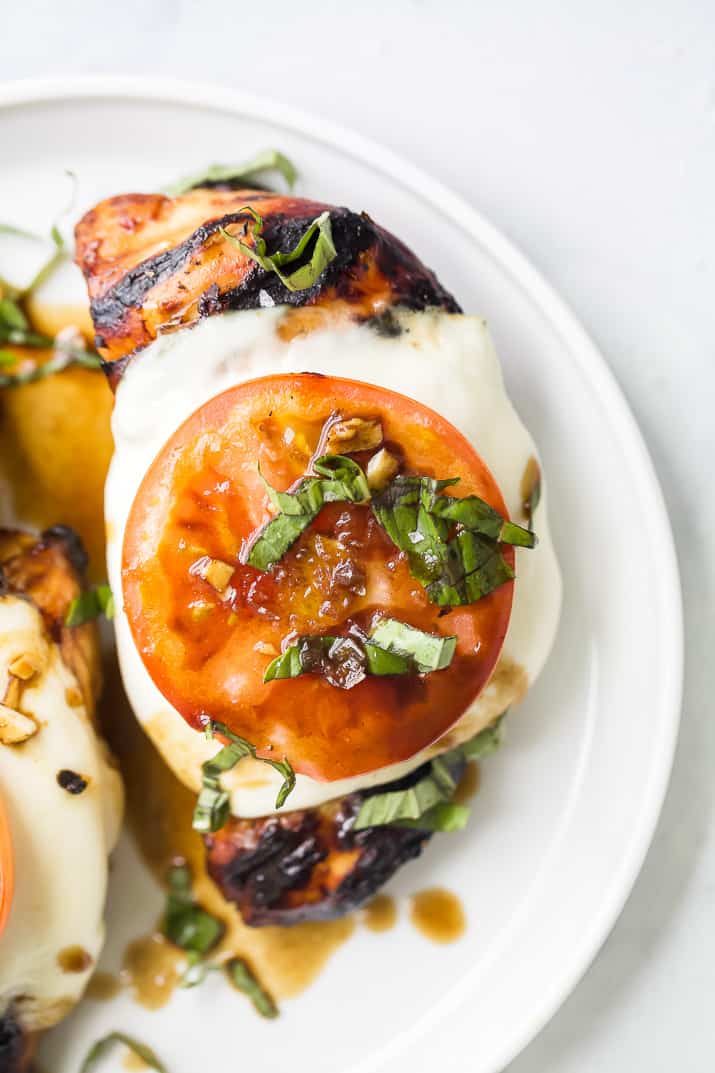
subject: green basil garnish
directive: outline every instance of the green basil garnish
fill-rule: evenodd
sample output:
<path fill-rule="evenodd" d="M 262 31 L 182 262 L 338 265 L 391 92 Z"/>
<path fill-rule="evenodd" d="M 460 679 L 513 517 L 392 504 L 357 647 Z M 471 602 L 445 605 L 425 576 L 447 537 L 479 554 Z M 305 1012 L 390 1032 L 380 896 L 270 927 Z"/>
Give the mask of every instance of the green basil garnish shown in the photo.
<path fill-rule="evenodd" d="M 369 500 L 370 494 L 366 477 L 360 466 L 347 456 L 325 455 L 313 462 L 313 468 L 319 476 L 307 476 L 300 481 L 293 492 L 278 492 L 263 479 L 264 485 L 271 501 L 279 512 L 261 529 L 247 551 L 244 561 L 259 570 L 266 571 L 285 554 L 299 536 L 316 517 L 326 502 L 364 503 Z"/>
<path fill-rule="evenodd" d="M 433 761 L 430 767 L 430 772 L 413 785 L 406 789 L 389 791 L 370 795 L 364 800 L 354 824 L 354 830 L 360 830 L 368 827 L 385 825 L 405 820 L 417 820 L 436 805 L 449 800 L 456 789 L 456 783 L 445 764 Z"/>
<path fill-rule="evenodd" d="M 187 953 L 188 968 L 181 981 L 182 987 L 194 986 L 202 981 L 210 967 L 204 960 L 207 954 L 218 944 L 225 930 L 223 923 L 211 915 L 193 900 L 191 874 L 187 864 L 176 864 L 170 868 L 167 876 L 168 892 L 166 908 L 162 929 L 163 933 L 170 942 Z"/>
<path fill-rule="evenodd" d="M 515 576 L 498 549 L 500 541 L 532 548 L 537 540 L 532 532 L 506 520 L 488 504 L 477 496 L 469 496 L 459 499 L 441 494 L 442 490 L 458 482 L 455 478 L 440 480 L 417 476 L 398 476 L 372 499 L 373 512 L 390 539 L 406 556 L 412 575 L 425 587 L 430 601 L 440 606 L 457 606 L 474 602 Z M 449 536 L 456 525 L 457 533 Z"/>
<path fill-rule="evenodd" d="M 225 824 L 230 814 L 230 795 L 220 784 L 220 775 L 233 768 L 240 760 L 249 755 L 271 766 L 283 776 L 283 782 L 277 796 L 275 806 L 277 810 L 283 805 L 295 786 L 295 773 L 289 761 L 285 758 L 279 761 L 257 756 L 256 747 L 245 739 L 233 733 L 225 724 L 211 720 L 206 727 L 207 737 L 212 738 L 217 733 L 229 739 L 229 744 L 225 745 L 216 755 L 202 765 L 202 787 L 194 810 L 192 825 L 194 829 L 202 833 L 210 833 L 220 830 Z"/>
<path fill-rule="evenodd" d="M 150 1068 L 159 1073 L 168 1073 L 166 1068 L 151 1048 L 123 1032 L 113 1031 L 100 1039 L 92 1046 L 84 1059 L 78 1073 L 87 1073 L 104 1055 L 111 1047 L 118 1043 L 123 1045 L 139 1057 Z"/>
<path fill-rule="evenodd" d="M 503 722 L 506 712 L 503 715 L 466 742 L 460 747 L 464 757 L 467 761 L 481 759 L 495 751 L 502 744 Z"/>
<path fill-rule="evenodd" d="M 249 161 L 241 165 L 228 165 L 214 164 L 207 167 L 204 171 L 182 178 L 165 188 L 164 192 L 171 197 L 179 196 L 193 189 L 204 186 L 215 186 L 221 184 L 235 186 L 255 180 L 267 172 L 276 171 L 282 176 L 290 189 L 294 186 L 298 173 L 293 163 L 278 150 L 270 149 L 261 152 Z M 262 185 L 261 189 L 270 191 L 270 187 Z"/>
<path fill-rule="evenodd" d="M 407 827 L 439 833 L 450 833 L 463 830 L 466 826 L 470 813 L 469 806 L 457 804 L 453 802 L 440 802 L 424 813 L 417 819 L 407 819 L 398 821 L 398 826 Z"/>
<path fill-rule="evenodd" d="M 413 660 L 419 672 L 426 673 L 444 669 L 450 665 L 456 648 L 457 636 L 444 636 L 427 633 L 394 619 L 383 619 L 372 632 L 371 639 L 374 645 L 398 656 Z"/>
<path fill-rule="evenodd" d="M 264 1018 L 273 1019 L 279 1015 L 279 1011 L 273 999 L 264 989 L 246 962 L 240 958 L 233 958 L 226 964 L 226 971 L 229 979 L 235 987 L 249 997 L 258 1013 Z"/>
<path fill-rule="evenodd" d="M 73 366 L 95 369 L 101 369 L 101 361 L 97 354 L 90 351 L 80 351 L 76 349 L 61 349 L 53 358 L 20 373 L 0 374 L 0 388 L 7 387 L 14 387 L 39 381 Z M 10 364 L 10 360 L 17 361 L 17 355 L 3 349 L 0 353 L 0 365 Z M 41 347 L 52 347 L 57 349 L 55 342 L 49 339 L 45 342 L 23 343 L 18 345 Z M 31 334 L 36 337 L 36 333 Z"/>
<path fill-rule="evenodd" d="M 309 635 L 301 637 L 268 665 L 264 674 L 264 684 L 279 679 L 294 678 L 306 673 L 319 674 L 339 688 L 352 688 L 368 675 L 385 676 L 412 673 L 427 673 L 444 669 L 451 663 L 456 647 L 456 637 L 430 634 L 393 619 L 383 619 L 369 637 L 353 636 Z"/>
<path fill-rule="evenodd" d="M 449 832 L 460 830 L 465 826 L 470 810 L 451 801 L 457 786 L 450 769 L 450 761 L 471 760 L 486 756 L 500 744 L 500 729 L 504 715 L 461 746 L 431 760 L 429 772 L 412 786 L 405 789 L 373 794 L 365 798 L 353 826 L 354 830 L 389 824 L 412 827 L 417 829 Z"/>
<path fill-rule="evenodd" d="M 113 619 L 115 611 L 114 598 L 110 587 L 106 582 L 83 592 L 71 602 L 65 620 L 65 625 L 71 627 L 79 626 L 104 614 L 107 619 Z"/>
<path fill-rule="evenodd" d="M 275 273 L 288 291 L 294 292 L 311 288 L 337 254 L 332 238 L 332 232 L 329 212 L 325 211 L 311 223 L 291 251 L 277 251 L 269 255 L 265 240 L 262 236 L 263 218 L 249 206 L 245 206 L 238 211 L 250 214 L 253 218 L 252 230 L 254 245 L 250 246 L 223 228 L 218 229 L 225 239 L 240 249 L 243 254 L 258 263 L 265 271 Z M 282 269 L 306 256 L 309 244 L 316 238 L 308 261 L 287 274 Z"/>
<path fill-rule="evenodd" d="M 54 338 L 33 330 L 18 300 L 5 295 L 0 301 L 0 344 L 19 346 L 35 349 L 53 349 L 56 353 L 51 359 L 21 372 L 0 374 L 0 388 L 30 383 L 43 379 L 72 365 L 96 369 L 101 367 L 101 361 L 96 353 L 59 342 Z M 0 349 L 0 366 L 10 366 L 21 360 L 16 353 L 6 349 Z"/>

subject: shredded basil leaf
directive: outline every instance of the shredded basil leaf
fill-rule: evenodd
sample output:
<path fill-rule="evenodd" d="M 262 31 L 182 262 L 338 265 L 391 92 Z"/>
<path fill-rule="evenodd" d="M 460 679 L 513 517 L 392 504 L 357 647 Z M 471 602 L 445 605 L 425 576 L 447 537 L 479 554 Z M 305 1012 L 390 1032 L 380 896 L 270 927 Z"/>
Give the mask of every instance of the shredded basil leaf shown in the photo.
<path fill-rule="evenodd" d="M 243 254 L 258 263 L 265 271 L 275 273 L 287 289 L 292 292 L 308 289 L 314 285 L 325 269 L 338 254 L 333 243 L 330 215 L 327 209 L 311 223 L 291 251 L 277 251 L 269 255 L 265 240 L 262 236 L 263 218 L 249 206 L 244 206 L 239 212 L 250 214 L 253 218 L 252 230 L 254 245 L 250 246 L 223 228 L 218 230 L 226 240 L 240 249 Z M 313 249 L 306 263 L 287 273 L 283 271 L 285 266 L 299 260 L 307 253 L 308 247 L 315 237 Z"/>
<path fill-rule="evenodd" d="M 502 744 L 504 714 L 487 727 L 466 742 L 460 747 L 466 760 L 473 760 L 480 759 L 494 752 Z"/>
<path fill-rule="evenodd" d="M 29 324 L 25 315 L 16 301 L 5 297 L 0 300 L 0 331 L 9 334 L 14 331 L 24 331 L 29 328 Z"/>
<path fill-rule="evenodd" d="M 435 775 L 434 766 L 430 764 L 430 772 L 412 786 L 406 789 L 373 794 L 364 800 L 354 824 L 354 830 L 360 830 L 368 827 L 385 825 L 405 820 L 417 820 L 434 806 L 450 798 L 456 787 L 456 783 L 449 784 Z"/>
<path fill-rule="evenodd" d="M 440 802 L 424 813 L 417 819 L 406 819 L 397 822 L 399 826 L 444 833 L 450 833 L 463 830 L 466 826 L 470 813 L 470 807 L 452 802 Z"/>
<path fill-rule="evenodd" d="M 391 651 L 385 647 L 366 641 L 364 645 L 367 662 L 367 673 L 377 676 L 404 675 L 418 669 L 410 657 Z"/>
<path fill-rule="evenodd" d="M 300 642 L 289 646 L 282 654 L 271 661 L 264 673 L 263 682 L 267 683 L 276 680 L 297 678 L 304 673 L 303 663 L 301 657 Z M 330 636 L 324 636 L 320 641 L 329 648 L 337 638 Z"/>
<path fill-rule="evenodd" d="M 444 669 L 451 663 L 456 646 L 456 637 L 430 634 L 393 619 L 383 619 L 368 638 L 354 636 L 308 635 L 301 637 L 268 665 L 264 674 L 264 684 L 279 679 L 294 678 L 306 673 L 319 673 L 332 684 L 342 688 L 352 688 L 368 674 L 377 676 L 400 675 L 412 672 L 426 673 Z"/>
<path fill-rule="evenodd" d="M 455 804 L 451 799 L 457 786 L 451 770 L 455 761 L 476 759 L 487 755 L 500 745 L 500 729 L 504 715 L 461 746 L 433 759 L 427 774 L 410 788 L 373 794 L 365 798 L 353 826 L 354 830 L 388 824 L 396 824 L 420 829 L 446 832 L 461 830 L 467 822 L 469 807 Z"/>
<path fill-rule="evenodd" d="M 412 575 L 425 587 L 430 601 L 440 606 L 456 606 L 475 602 L 515 575 L 499 550 L 498 543 L 516 543 L 525 547 L 534 547 L 536 538 L 530 531 L 507 521 L 486 502 L 473 495 L 459 499 L 441 494 L 443 489 L 458 482 L 455 478 L 440 480 L 425 477 L 397 475 L 384 490 L 372 498 L 373 513 L 391 540 L 406 556 Z M 456 526 L 458 531 L 450 537 L 450 531 Z"/>
<path fill-rule="evenodd" d="M 277 171 L 292 190 L 299 173 L 290 159 L 278 150 L 268 149 L 259 153 L 252 159 L 241 165 L 230 165 L 214 164 L 207 167 L 204 171 L 183 177 L 164 189 L 165 194 L 174 197 L 179 196 L 198 187 L 222 185 L 237 186 L 242 183 L 248 183 L 258 178 L 267 172 Z M 270 187 L 262 185 L 261 189 L 270 191 Z"/>
<path fill-rule="evenodd" d="M 231 769 L 243 758 L 249 755 L 273 767 L 284 778 L 276 799 L 275 808 L 280 809 L 295 786 L 295 773 L 287 757 L 280 761 L 257 756 L 256 747 L 248 741 L 233 733 L 225 724 L 211 720 L 206 727 L 207 736 L 211 738 L 217 733 L 229 739 L 229 744 L 225 745 L 216 755 L 202 765 L 202 787 L 194 810 L 192 827 L 202 833 L 211 833 L 221 829 L 225 825 L 230 813 L 230 796 L 220 783 L 221 774 Z"/>
<path fill-rule="evenodd" d="M 33 349 L 50 349 L 56 352 L 50 360 L 19 372 L 0 374 L 0 388 L 30 383 L 43 379 L 74 364 L 89 368 L 101 368 L 101 361 L 96 353 L 82 348 L 70 346 L 54 338 L 33 330 L 19 302 L 12 298 L 6 296 L 0 299 L 0 344 L 25 347 Z M 22 357 L 9 350 L 3 348 L 0 352 L 0 365 L 7 366 L 20 362 Z"/>
<path fill-rule="evenodd" d="M 457 636 L 446 636 L 427 633 L 394 619 L 383 619 L 372 632 L 371 639 L 375 646 L 399 656 L 411 659 L 422 674 L 444 669 L 450 665 L 456 649 Z"/>
<path fill-rule="evenodd" d="M 246 962 L 240 958 L 233 958 L 226 964 L 226 971 L 229 979 L 235 987 L 249 997 L 258 1013 L 264 1018 L 273 1019 L 279 1015 L 279 1011 L 273 999 L 262 986 Z"/>
<path fill-rule="evenodd" d="M 285 554 L 300 535 L 316 517 L 326 502 L 343 502 L 360 503 L 368 501 L 370 494 L 366 477 L 360 466 L 351 459 L 344 456 L 328 455 L 317 458 L 312 467 L 320 476 L 307 476 L 300 481 L 293 492 L 277 492 L 261 477 L 271 502 L 279 512 L 260 530 L 244 554 L 243 561 L 260 570 L 266 571 Z"/>
<path fill-rule="evenodd" d="M 79 626 L 104 614 L 107 619 L 113 619 L 115 611 L 114 598 L 110 587 L 106 582 L 83 592 L 71 602 L 65 620 L 65 625 L 70 627 Z"/>
<path fill-rule="evenodd" d="M 171 943 L 195 957 L 202 958 L 218 944 L 225 930 L 222 922 L 210 914 L 194 901 L 192 893 L 191 872 L 186 864 L 178 864 L 171 867 L 167 875 L 168 891 L 166 909 L 162 929 L 163 933 Z"/>
<path fill-rule="evenodd" d="M 7 387 L 14 387 L 39 381 L 73 366 L 95 369 L 101 369 L 101 361 L 97 355 L 90 351 L 83 351 L 67 349 L 61 349 L 53 358 L 41 364 L 37 364 L 28 369 L 16 373 L 0 374 L 0 388 Z M 0 365 L 10 364 L 10 357 L 16 362 L 19 357 L 10 351 L 1 351 Z M 45 346 L 57 349 L 54 340 L 48 340 L 42 343 L 24 343 L 15 345 L 30 345 L 34 347 Z M 33 336 L 37 339 L 36 333 L 29 333 Z M 3 331 L 0 327 L 0 339 Z"/>
<path fill-rule="evenodd" d="M 113 1031 L 99 1040 L 92 1046 L 84 1059 L 78 1073 L 87 1073 L 104 1055 L 111 1047 L 118 1043 L 123 1045 L 141 1058 L 146 1065 L 158 1073 L 168 1073 L 166 1068 L 151 1048 L 123 1032 Z"/>

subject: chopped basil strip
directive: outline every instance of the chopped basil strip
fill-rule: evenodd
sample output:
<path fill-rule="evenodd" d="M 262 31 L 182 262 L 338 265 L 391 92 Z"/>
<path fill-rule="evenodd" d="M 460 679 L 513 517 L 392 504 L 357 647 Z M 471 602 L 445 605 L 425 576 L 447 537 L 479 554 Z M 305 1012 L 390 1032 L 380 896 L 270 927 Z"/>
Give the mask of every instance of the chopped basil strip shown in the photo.
<path fill-rule="evenodd" d="M 271 766 L 283 776 L 283 782 L 276 798 L 276 810 L 282 806 L 295 786 L 295 773 L 289 761 L 285 758 L 279 761 L 257 756 L 256 746 L 237 735 L 220 722 L 210 721 L 206 728 L 207 737 L 212 738 L 216 732 L 229 739 L 229 744 L 225 745 L 216 755 L 202 765 L 202 786 L 193 815 L 192 828 L 202 833 L 216 832 L 224 826 L 230 814 L 230 794 L 221 786 L 220 779 L 221 774 L 233 768 L 240 760 L 249 755 Z"/>
<path fill-rule="evenodd" d="M 532 548 L 536 543 L 536 538 L 531 531 L 505 519 L 485 501 L 474 495 L 460 498 L 436 494 L 422 486 L 421 501 L 429 512 L 437 516 L 460 525 L 472 532 L 503 543 Z"/>
<path fill-rule="evenodd" d="M 451 772 L 450 761 L 478 759 L 495 750 L 500 742 L 502 717 L 460 746 L 432 760 L 428 773 L 412 786 L 405 789 L 373 794 L 365 798 L 353 826 L 354 830 L 388 824 L 395 824 L 433 831 L 460 831 L 467 822 L 469 807 L 455 804 L 452 800 L 457 784 Z"/>
<path fill-rule="evenodd" d="M 0 366 L 8 366 L 23 363 L 22 371 L 0 374 L 0 387 L 16 386 L 41 380 L 74 364 L 89 368 L 100 368 L 101 362 L 96 353 L 82 348 L 65 344 L 61 340 L 33 331 L 21 306 L 15 299 L 5 296 L 0 299 L 0 345 L 19 346 L 34 349 L 48 349 L 56 352 L 49 361 L 24 368 L 24 357 L 4 348 L 0 350 Z"/>
<path fill-rule="evenodd" d="M 39 381 L 44 379 L 56 373 L 61 372 L 73 365 L 86 368 L 95 369 L 101 368 L 101 360 L 94 352 L 69 350 L 60 350 L 52 359 L 17 373 L 0 374 L 0 388 L 7 387 L 14 387 Z M 9 351 L 1 351 L 0 365 L 9 364 L 9 359 L 18 360 L 18 356 Z M 53 339 L 45 343 L 21 344 L 23 345 L 57 347 Z M 0 336 L 3 331 L 0 327 Z"/>
<path fill-rule="evenodd" d="M 58 228 L 57 224 L 53 224 L 50 233 L 50 237 L 54 247 L 54 251 L 45 263 L 37 272 L 26 289 L 23 293 L 27 295 L 31 294 L 41 286 L 67 256 L 66 246 L 63 238 Z"/>
<path fill-rule="evenodd" d="M 418 670 L 423 673 L 441 670 L 450 665 L 456 648 L 457 636 L 443 636 L 427 633 L 394 619 L 385 619 L 380 622 L 371 634 L 371 639 L 376 646 L 389 652 L 413 660 Z"/>
<path fill-rule="evenodd" d="M 114 599 L 109 585 L 104 583 L 82 592 L 79 597 L 75 598 L 71 603 L 65 619 L 65 625 L 72 627 L 79 626 L 104 614 L 107 619 L 113 619 L 115 611 Z"/>
<path fill-rule="evenodd" d="M 253 216 L 253 235 L 254 245 L 250 246 L 223 228 L 218 229 L 225 239 L 240 249 L 243 254 L 258 263 L 265 271 L 275 273 L 287 289 L 292 292 L 308 289 L 312 287 L 337 254 L 332 238 L 332 232 L 329 212 L 325 211 L 311 223 L 291 251 L 279 251 L 269 254 L 262 234 L 263 218 L 249 206 L 245 206 L 239 211 Z M 312 250 L 305 263 L 287 273 L 283 271 L 284 267 L 307 256 L 307 250 L 314 238 Z"/>
<path fill-rule="evenodd" d="M 183 177 L 165 188 L 164 192 L 171 197 L 179 196 L 195 188 L 222 185 L 234 187 L 257 179 L 267 172 L 277 171 L 284 179 L 290 190 L 294 186 L 298 173 L 293 163 L 278 150 L 270 149 L 258 153 L 255 157 L 241 165 L 228 165 L 214 164 L 209 166 L 202 172 Z M 261 184 L 261 189 L 270 190 L 268 186 Z"/>
<path fill-rule="evenodd" d="M 140 1058 L 150 1068 L 159 1073 L 168 1073 L 166 1068 L 151 1048 L 122 1032 L 114 1031 L 98 1040 L 90 1049 L 82 1063 L 79 1073 L 87 1073 L 104 1055 L 108 1050 L 116 1044 L 122 1044 Z"/>
<path fill-rule="evenodd" d="M 394 544 L 406 555 L 412 575 L 425 587 L 430 601 L 440 606 L 456 606 L 475 602 L 515 576 L 500 552 L 498 543 L 515 543 L 525 547 L 533 547 L 537 539 L 530 531 L 507 521 L 486 502 L 473 495 L 459 499 L 441 494 L 443 489 L 458 482 L 456 478 L 437 480 L 425 477 L 400 475 L 394 478 L 384 490 L 373 497 L 372 503 L 374 514 Z M 456 525 L 457 533 L 449 536 Z"/>
<path fill-rule="evenodd" d="M 264 673 L 263 683 L 268 683 L 275 680 L 296 678 L 304 673 L 304 669 L 301 654 L 301 645 L 305 639 L 301 638 L 299 642 L 291 645 L 279 656 L 272 660 Z M 336 641 L 336 637 L 325 636 L 320 639 L 322 644 L 328 648 Z"/>
<path fill-rule="evenodd" d="M 227 975 L 234 986 L 249 997 L 258 1013 L 263 1017 L 271 1019 L 275 1018 L 279 1015 L 279 1011 L 271 996 L 264 989 L 246 962 L 240 958 L 234 958 L 229 961 L 226 966 Z"/>
<path fill-rule="evenodd" d="M 454 781 L 449 782 L 443 778 L 443 770 L 435 775 L 434 762 L 430 767 L 430 772 L 409 788 L 373 794 L 364 800 L 354 824 L 354 829 L 359 830 L 369 827 L 389 824 L 405 820 L 417 820 L 434 806 L 449 799 L 457 788 Z"/>
<path fill-rule="evenodd" d="M 326 502 L 345 502 L 360 503 L 368 501 L 370 495 L 366 477 L 360 466 L 351 459 L 344 456 L 334 455 L 317 458 L 312 467 L 319 476 L 307 476 L 300 481 L 293 492 L 280 492 L 274 489 L 262 478 L 266 490 L 272 503 L 279 512 L 260 530 L 245 554 L 244 561 L 262 571 L 266 571 L 285 554 L 300 535 L 316 517 Z"/>
<path fill-rule="evenodd" d="M 417 819 L 409 819 L 398 821 L 399 826 L 444 833 L 449 833 L 464 830 L 470 814 L 470 807 L 450 802 L 440 802 L 424 813 Z"/>
<path fill-rule="evenodd" d="M 367 660 L 367 674 L 378 676 L 400 675 L 412 672 L 418 669 L 412 659 L 407 656 L 392 651 L 375 643 L 366 640 L 364 647 Z"/>
<path fill-rule="evenodd" d="M 264 684 L 279 679 L 294 678 L 306 673 L 320 674 L 331 684 L 341 688 L 352 688 L 369 675 L 383 676 L 407 674 L 411 672 L 428 673 L 446 668 L 451 662 L 456 646 L 456 637 L 430 634 L 393 619 L 383 619 L 368 638 L 356 636 L 307 635 L 299 638 L 268 665 L 264 674 Z"/>
<path fill-rule="evenodd" d="M 167 876 L 168 892 L 166 908 L 162 930 L 167 939 L 189 955 L 189 974 L 198 967 L 198 963 L 218 944 L 224 932 L 224 926 L 221 921 L 212 916 L 193 900 L 191 874 L 187 864 L 178 864 L 170 868 Z M 198 983 L 199 979 L 192 979 L 191 983 Z"/>
<path fill-rule="evenodd" d="M 461 746 L 462 754 L 467 761 L 480 759 L 494 752 L 502 743 L 504 713 L 495 721 Z"/>

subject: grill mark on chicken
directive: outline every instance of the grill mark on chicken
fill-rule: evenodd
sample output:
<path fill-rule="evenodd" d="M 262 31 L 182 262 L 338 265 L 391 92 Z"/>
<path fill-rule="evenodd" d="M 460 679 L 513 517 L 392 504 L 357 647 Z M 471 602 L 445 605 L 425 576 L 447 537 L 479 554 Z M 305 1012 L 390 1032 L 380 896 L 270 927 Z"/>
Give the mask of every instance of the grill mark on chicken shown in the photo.
<path fill-rule="evenodd" d="M 391 825 L 354 830 L 355 820 L 365 799 L 373 794 L 409 788 L 429 771 L 429 765 L 424 765 L 415 772 L 388 785 L 353 793 L 317 808 L 252 819 L 231 818 L 221 831 L 205 837 L 208 872 L 226 898 L 237 905 L 244 921 L 251 926 L 290 925 L 300 922 L 333 919 L 356 910 L 375 894 L 402 864 L 418 856 L 433 832 Z M 459 758 L 450 762 L 452 776 L 458 781 L 465 763 Z"/>
<path fill-rule="evenodd" d="M 21 1026 L 16 1017 L 13 1010 L 9 1009 L 0 1018 L 0 1073 L 29 1073 L 35 1049 L 33 1037 Z"/>
<path fill-rule="evenodd" d="M 376 226 L 366 214 L 358 215 L 344 208 L 331 210 L 331 222 L 337 255 L 313 287 L 299 291 L 289 291 L 276 274 L 253 263 L 240 285 L 222 292 L 215 283 L 199 297 L 199 317 L 224 311 L 259 308 L 261 291 L 275 304 L 300 306 L 312 304 L 327 290 L 334 289 L 335 296 L 349 302 L 364 297 L 360 285 L 360 273 L 350 273 L 361 253 L 372 248 L 379 268 L 390 284 L 393 302 L 414 309 L 440 307 L 452 312 L 460 312 L 457 303 L 440 285 L 433 273 L 421 266 L 403 244 Z M 123 276 L 120 281 L 89 304 L 99 347 L 104 346 L 106 334 L 112 333 L 130 308 L 140 308 L 148 292 L 177 272 L 223 227 L 254 220 L 248 213 L 231 213 L 202 225 L 185 241 L 142 262 Z M 311 217 L 293 217 L 277 214 L 266 220 L 262 234 L 270 251 L 287 251 L 294 248 L 312 221 Z M 310 248 L 301 262 L 296 262 L 295 267 L 309 259 Z"/>
<path fill-rule="evenodd" d="M 117 384 L 130 359 L 160 333 L 195 323 L 198 319 L 228 310 L 254 309 L 264 304 L 299 306 L 318 305 L 364 320 L 383 315 L 386 309 L 400 305 L 412 309 L 438 308 L 459 313 L 458 303 L 404 244 L 373 222 L 369 215 L 306 200 L 278 196 L 265 192 L 203 187 L 173 200 L 159 195 L 121 195 L 99 204 L 82 219 L 76 228 L 77 260 L 87 280 L 97 344 L 113 387 Z M 245 210 L 248 205 L 263 217 L 262 235 L 270 251 L 293 249 L 318 213 L 329 210 L 337 255 L 313 287 L 297 292 L 288 291 L 276 274 L 265 270 L 222 238 L 218 228 L 241 224 L 249 235 L 254 220 Z"/>

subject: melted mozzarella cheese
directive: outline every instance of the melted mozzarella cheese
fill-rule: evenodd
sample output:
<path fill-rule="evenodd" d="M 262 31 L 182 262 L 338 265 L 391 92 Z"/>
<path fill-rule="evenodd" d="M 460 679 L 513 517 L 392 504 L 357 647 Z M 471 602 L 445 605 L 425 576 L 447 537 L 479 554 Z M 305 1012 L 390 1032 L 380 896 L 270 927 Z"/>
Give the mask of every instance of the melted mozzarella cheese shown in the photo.
<path fill-rule="evenodd" d="M 7 926 L 0 939 L 0 1015 L 13 1003 L 22 1024 L 30 1030 L 45 1028 L 58 1021 L 81 996 L 97 960 L 104 938 L 103 914 L 107 880 L 107 858 L 118 837 L 122 808 L 121 782 L 81 700 L 76 678 L 62 660 L 58 646 L 47 638 L 39 611 L 29 602 L 12 594 L 0 598 L 0 695 L 4 695 L 10 665 L 20 656 L 30 654 L 39 671 L 22 688 L 21 708 L 38 726 L 36 733 L 20 744 L 0 744 L 0 787 L 9 822 L 15 861 L 15 890 Z M 82 775 L 89 785 L 75 796 L 59 785 L 56 775 L 65 768 Z M 82 971 L 67 971 L 67 965 L 81 963 L 80 951 L 88 955 Z"/>
<path fill-rule="evenodd" d="M 500 366 L 483 319 L 437 312 L 397 313 L 401 334 L 381 335 L 369 326 L 346 321 L 283 341 L 279 328 L 293 314 L 279 307 L 214 316 L 189 329 L 156 340 L 129 367 L 118 389 L 113 424 L 116 451 L 106 486 L 109 579 L 114 593 L 120 597 L 122 545 L 127 518 L 142 477 L 168 438 L 201 404 L 242 381 L 269 375 L 305 371 L 356 378 L 409 396 L 439 412 L 463 433 L 490 467 L 512 516 L 519 520 L 522 507 L 520 486 L 528 460 L 537 453 L 533 442 L 514 410 L 505 392 Z M 300 774 L 286 809 L 310 807 L 359 788 L 385 783 L 418 767 L 426 758 L 466 740 L 518 700 L 540 672 L 552 644 L 560 613 L 561 581 L 547 525 L 544 489 L 534 522 L 540 541 L 535 551 L 517 550 L 517 577 L 511 622 L 503 651 L 491 681 L 458 723 L 442 740 L 405 762 L 346 780 L 322 783 Z M 142 663 L 118 597 L 116 633 L 124 684 L 137 716 L 179 778 L 198 793 L 201 766 L 218 748 L 189 726 L 158 691 Z M 224 776 L 234 814 L 249 817 L 272 813 L 280 779 L 268 766 L 246 759 Z"/>

